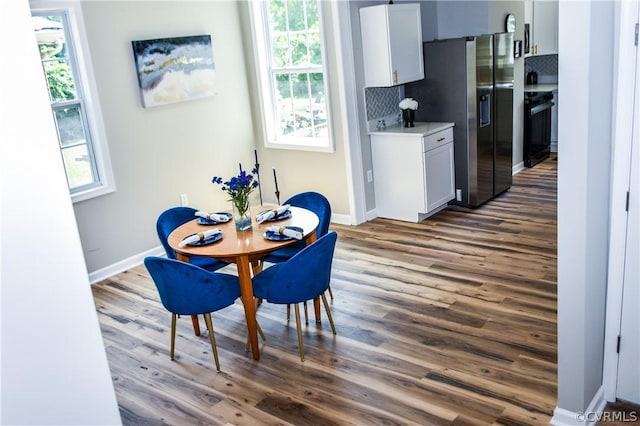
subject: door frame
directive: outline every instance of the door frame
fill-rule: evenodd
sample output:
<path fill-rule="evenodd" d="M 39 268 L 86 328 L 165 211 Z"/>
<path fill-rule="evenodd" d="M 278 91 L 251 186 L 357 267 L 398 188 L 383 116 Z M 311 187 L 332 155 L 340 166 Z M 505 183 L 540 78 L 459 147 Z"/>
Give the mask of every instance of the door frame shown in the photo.
<path fill-rule="evenodd" d="M 633 99 L 640 85 L 639 47 L 634 44 L 635 25 L 640 19 L 640 0 L 617 2 L 616 31 L 616 40 L 618 56 L 615 67 L 613 122 L 612 137 L 613 144 L 611 201 L 610 208 L 609 250 L 604 350 L 603 380 L 604 398 L 610 402 L 616 401 L 618 362 L 617 341 L 621 326 L 622 302 L 627 224 L 626 198 L 629 187 L 629 178 L 631 171 L 631 149 L 634 142 L 638 148 L 638 134 L 633 135 L 634 117 L 640 109 L 640 99 Z M 629 90 L 630 86 L 636 89 Z"/>

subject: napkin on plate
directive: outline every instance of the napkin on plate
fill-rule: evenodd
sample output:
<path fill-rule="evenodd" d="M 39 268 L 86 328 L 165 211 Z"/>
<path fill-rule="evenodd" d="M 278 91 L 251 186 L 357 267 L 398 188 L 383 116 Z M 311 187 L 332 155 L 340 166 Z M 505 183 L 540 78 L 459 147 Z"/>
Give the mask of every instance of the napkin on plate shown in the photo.
<path fill-rule="evenodd" d="M 195 216 L 201 217 L 206 219 L 211 220 L 218 222 L 225 222 L 229 221 L 230 218 L 228 216 L 220 214 L 204 212 L 205 211 L 195 211 Z"/>
<path fill-rule="evenodd" d="M 221 233 L 221 231 L 219 228 L 215 228 L 206 231 L 191 235 L 183 239 L 178 245 L 181 248 L 189 244 L 196 243 L 204 240 L 214 235 Z"/>
<path fill-rule="evenodd" d="M 281 214 L 289 209 L 290 205 L 286 204 L 286 205 L 279 206 L 276 208 L 263 212 L 259 213 L 256 217 L 257 222 L 260 223 L 273 218 Z"/>
<path fill-rule="evenodd" d="M 284 235 L 299 240 L 301 240 L 303 236 L 302 232 L 297 231 L 281 226 L 270 226 L 265 230 L 272 232 L 276 234 Z"/>

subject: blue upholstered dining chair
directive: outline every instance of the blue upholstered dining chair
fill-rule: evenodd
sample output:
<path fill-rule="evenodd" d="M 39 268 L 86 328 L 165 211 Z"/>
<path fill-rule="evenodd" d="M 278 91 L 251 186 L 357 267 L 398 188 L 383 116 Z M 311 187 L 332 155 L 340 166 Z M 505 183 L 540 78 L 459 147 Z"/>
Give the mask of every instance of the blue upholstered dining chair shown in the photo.
<path fill-rule="evenodd" d="M 325 196 L 320 193 L 312 191 L 308 191 L 293 195 L 283 203 L 313 211 L 319 217 L 319 223 L 316 231 L 317 239 L 328 233 L 331 217 L 331 205 Z M 273 252 L 261 260 L 262 262 L 279 263 L 287 260 L 305 247 L 306 242 L 302 241 Z M 308 324 L 308 314 L 306 302 L 304 305 L 305 323 Z M 333 293 L 329 285 L 328 289 L 331 299 L 333 299 Z M 290 317 L 290 308 L 288 305 L 287 310 L 287 321 Z"/>
<path fill-rule="evenodd" d="M 319 217 L 319 223 L 316 232 L 318 239 L 328 233 L 331 217 L 331 207 L 329 202 L 325 196 L 317 192 L 309 191 L 293 195 L 282 204 L 288 204 L 292 206 L 304 208 L 313 212 Z M 305 247 L 306 243 L 302 241 L 298 243 L 282 248 L 271 253 L 262 260 L 273 263 L 279 263 L 287 260 Z"/>
<path fill-rule="evenodd" d="M 195 219 L 195 215 L 196 209 L 189 207 L 172 207 L 161 213 L 157 220 L 156 226 L 158 236 L 168 258 L 173 259 L 177 259 L 176 252 L 168 245 L 168 238 L 170 233 L 179 226 L 191 220 Z M 192 257 L 189 262 L 193 264 L 209 271 L 215 271 L 227 265 L 225 262 L 209 257 Z"/>
<path fill-rule="evenodd" d="M 336 335 L 336 330 L 328 303 L 325 294 L 330 284 L 332 261 L 338 233 L 332 231 L 320 238 L 312 244 L 305 247 L 288 260 L 274 265 L 257 274 L 253 279 L 254 296 L 275 304 L 294 304 L 300 356 L 302 362 L 304 360 L 304 351 L 300 318 L 299 303 L 321 297 L 333 332 Z"/>
<path fill-rule="evenodd" d="M 232 275 L 208 271 L 192 264 L 172 259 L 151 256 L 145 258 L 144 263 L 150 274 L 156 286 L 163 306 L 172 313 L 170 358 L 174 361 L 176 325 L 177 316 L 184 315 L 203 315 L 208 331 L 217 371 L 220 372 L 220 366 L 214 333 L 211 313 L 232 305 L 240 295 L 240 288 L 238 278 Z"/>

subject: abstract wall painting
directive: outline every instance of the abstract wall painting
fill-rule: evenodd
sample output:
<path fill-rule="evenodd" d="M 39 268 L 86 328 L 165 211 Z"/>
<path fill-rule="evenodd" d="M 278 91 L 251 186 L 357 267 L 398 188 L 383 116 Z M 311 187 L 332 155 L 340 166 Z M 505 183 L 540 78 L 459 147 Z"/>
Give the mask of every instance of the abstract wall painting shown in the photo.
<path fill-rule="evenodd" d="M 212 45 L 210 35 L 179 37 L 132 41 L 133 50 L 142 102 L 145 108 L 207 97 L 215 95 L 215 70 Z"/>

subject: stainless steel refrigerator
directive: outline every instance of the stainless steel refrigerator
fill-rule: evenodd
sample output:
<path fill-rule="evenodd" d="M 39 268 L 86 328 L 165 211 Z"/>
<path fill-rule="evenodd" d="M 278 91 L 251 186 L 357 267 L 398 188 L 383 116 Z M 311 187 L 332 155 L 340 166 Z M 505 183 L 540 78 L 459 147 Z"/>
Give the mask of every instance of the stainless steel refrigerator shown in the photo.
<path fill-rule="evenodd" d="M 455 122 L 454 133 L 454 145 L 456 200 L 451 203 L 475 208 L 511 187 L 512 181 L 513 107 L 513 78 L 514 74 L 513 33 L 495 34 L 427 42 L 423 46 L 425 69 L 425 79 L 405 85 L 405 96 L 415 98 L 419 103 L 415 121 L 436 121 Z"/>

